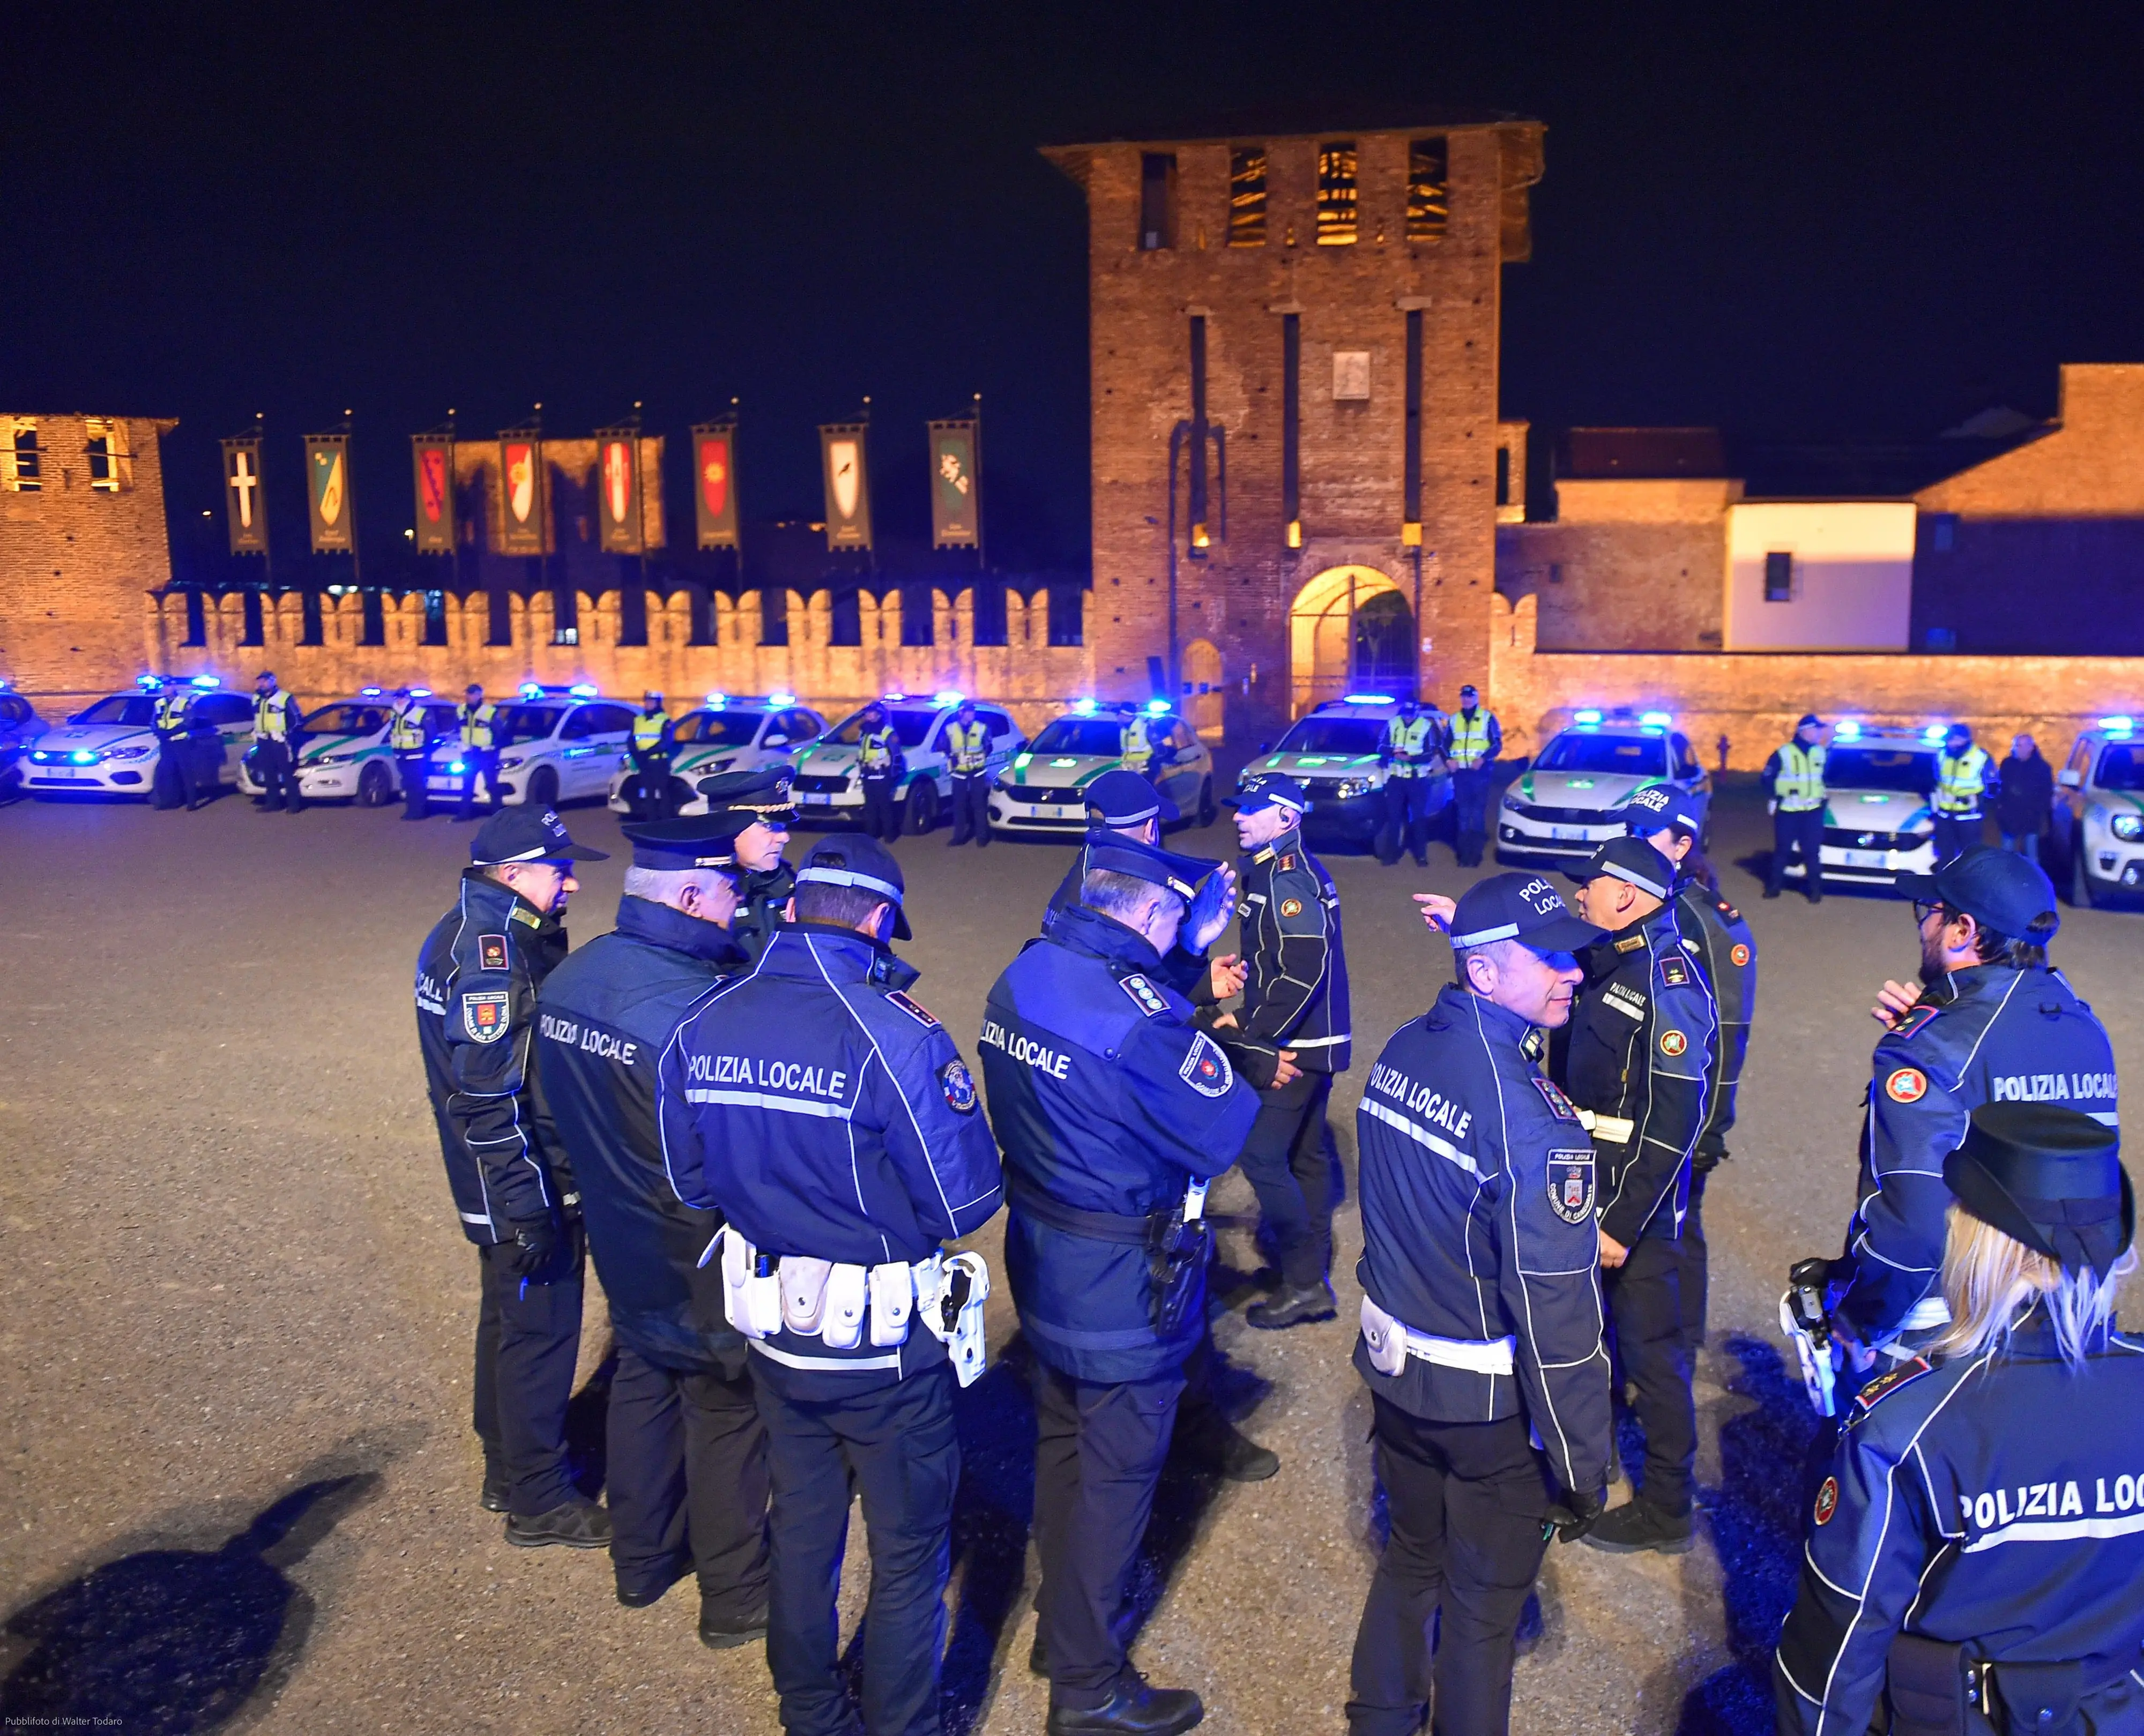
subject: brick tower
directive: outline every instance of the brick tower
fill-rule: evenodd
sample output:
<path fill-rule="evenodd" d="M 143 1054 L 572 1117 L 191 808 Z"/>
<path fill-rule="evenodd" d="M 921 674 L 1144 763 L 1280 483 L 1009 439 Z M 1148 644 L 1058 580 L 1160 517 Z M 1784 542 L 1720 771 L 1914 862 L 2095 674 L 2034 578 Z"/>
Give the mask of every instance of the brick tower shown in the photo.
<path fill-rule="evenodd" d="M 1463 680 L 1486 686 L 1497 504 L 1522 498 L 1523 429 L 1497 424 L 1501 266 L 1529 254 L 1528 190 L 1541 172 L 1543 126 L 1531 121 L 1481 117 L 1390 130 L 1065 145 L 1044 153 L 1084 190 L 1089 216 L 1094 578 L 1085 635 L 1101 694 L 1133 697 L 1177 687 L 1202 734 L 1272 732 L 1318 701 L 1362 687 L 1420 692 L 1450 707 Z"/>

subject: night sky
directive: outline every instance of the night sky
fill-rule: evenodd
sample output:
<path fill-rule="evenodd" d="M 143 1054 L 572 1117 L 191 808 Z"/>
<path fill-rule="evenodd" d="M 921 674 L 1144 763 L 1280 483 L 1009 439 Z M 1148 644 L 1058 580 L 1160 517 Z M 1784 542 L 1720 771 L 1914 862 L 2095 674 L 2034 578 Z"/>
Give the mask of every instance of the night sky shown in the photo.
<path fill-rule="evenodd" d="M 1082 564 L 1087 523 L 1084 220 L 1079 192 L 1035 152 L 1046 141 L 1212 130 L 1213 117 L 1273 112 L 1286 131 L 1484 109 L 1536 116 L 1549 126 L 1531 263 L 1507 270 L 1503 413 L 1539 424 L 1717 424 L 1748 439 L 1922 439 L 1991 404 L 2052 414 L 2058 361 L 2144 360 L 2144 14 L 2133 8 L 1882 8 L 1536 9 L 1383 5 L 1206 9 L 1143 6 L 1027 7 L 16 7 L 0 29 L 7 170 L 0 184 L 0 410 L 175 414 L 166 469 L 180 551 L 222 545 L 216 440 L 266 413 L 278 550 L 303 547 L 298 435 L 355 413 L 355 489 L 370 580 L 408 568 L 408 436 L 456 409 L 465 435 L 488 438 L 542 400 L 547 431 L 581 434 L 644 400 L 649 426 L 672 436 L 672 540 L 683 532 L 684 429 L 741 398 L 740 491 L 748 519 L 819 513 L 814 428 L 872 398 L 878 516 L 896 531 L 926 524 L 922 424 L 985 394 L 991 551 L 1000 563 Z"/>

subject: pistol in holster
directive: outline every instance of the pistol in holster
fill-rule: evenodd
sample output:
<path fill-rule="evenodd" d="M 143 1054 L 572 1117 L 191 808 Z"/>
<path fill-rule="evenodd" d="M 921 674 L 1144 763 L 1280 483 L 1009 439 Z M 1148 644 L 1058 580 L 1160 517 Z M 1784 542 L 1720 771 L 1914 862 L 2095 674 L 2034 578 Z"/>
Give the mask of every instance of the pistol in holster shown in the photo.
<path fill-rule="evenodd" d="M 1150 1222 L 1149 1252 L 1153 1295 L 1154 1322 L 1158 1333 L 1164 1338 L 1176 1336 L 1204 1294 L 1204 1274 L 1213 1247 L 1213 1227 L 1202 1217 L 1187 1220 L 1181 1202 L 1165 1218 L 1158 1212 Z"/>

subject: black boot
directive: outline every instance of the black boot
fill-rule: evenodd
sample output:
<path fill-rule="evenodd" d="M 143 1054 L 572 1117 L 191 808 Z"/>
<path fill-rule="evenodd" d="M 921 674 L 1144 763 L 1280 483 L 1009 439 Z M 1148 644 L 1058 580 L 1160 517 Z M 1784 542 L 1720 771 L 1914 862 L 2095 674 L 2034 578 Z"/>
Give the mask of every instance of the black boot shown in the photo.
<path fill-rule="evenodd" d="M 703 1592 L 697 1634 L 702 1645 L 716 1650 L 732 1649 L 764 1639 L 768 1631 L 767 1614 L 764 1607 L 746 1619 L 746 1624 L 741 1627 L 732 1624 L 735 1618 L 719 1618 L 711 1608 L 707 1596 Z"/>
<path fill-rule="evenodd" d="M 1197 1468 L 1231 1481 L 1248 1482 L 1267 1480 L 1277 1473 L 1281 1462 L 1277 1454 L 1250 1440 L 1217 1411 L 1206 1410 L 1196 1424 L 1177 1431 L 1172 1449 Z"/>
<path fill-rule="evenodd" d="M 490 1512 L 503 1514 L 508 1511 L 508 1482 L 503 1472 L 488 1467 L 483 1481 L 479 1499 L 482 1510 Z"/>
<path fill-rule="evenodd" d="M 1260 1330 L 1280 1330 L 1299 1324 L 1333 1319 L 1337 1313 L 1337 1300 L 1329 1284 L 1323 1280 L 1302 1287 L 1285 1287 L 1271 1299 L 1253 1305 L 1245 1312 L 1248 1324 Z"/>
<path fill-rule="evenodd" d="M 1156 1689 L 1149 1687 L 1138 1673 L 1129 1670 L 1108 1701 L 1089 1710 L 1051 1706 L 1045 1727 L 1050 1736 L 1086 1736 L 1086 1733 L 1106 1733 L 1106 1736 L 1174 1736 L 1193 1729 L 1203 1720 L 1204 1708 L 1197 1694 L 1189 1690 Z"/>
<path fill-rule="evenodd" d="M 528 1518 L 509 1515 L 505 1525 L 505 1540 L 514 1546 L 532 1548 L 556 1544 L 578 1549 L 607 1548 L 612 1541 L 613 1528 L 610 1515 L 600 1504 L 578 1495 L 540 1515 Z"/>
<path fill-rule="evenodd" d="M 1581 1540 L 1593 1547 L 1613 1553 L 1634 1553 L 1650 1550 L 1667 1554 L 1685 1553 L 1694 1546 L 1692 1515 L 1671 1515 L 1648 1504 L 1641 1495 L 1606 1514 Z"/>

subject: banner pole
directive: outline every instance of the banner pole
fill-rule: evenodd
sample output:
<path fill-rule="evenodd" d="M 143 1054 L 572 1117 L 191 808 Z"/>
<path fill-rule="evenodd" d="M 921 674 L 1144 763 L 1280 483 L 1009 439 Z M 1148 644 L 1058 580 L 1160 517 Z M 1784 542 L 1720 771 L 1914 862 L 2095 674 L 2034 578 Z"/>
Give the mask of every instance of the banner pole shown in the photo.
<path fill-rule="evenodd" d="M 988 572 L 985 538 L 985 506 L 980 483 L 982 431 L 982 394 L 973 394 L 974 449 L 974 465 L 975 494 L 975 529 L 979 576 Z"/>

